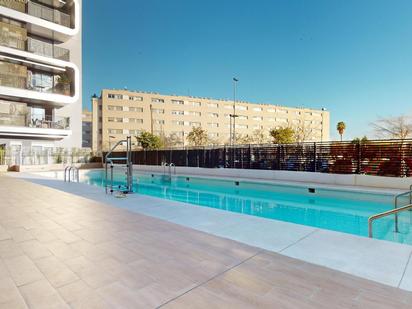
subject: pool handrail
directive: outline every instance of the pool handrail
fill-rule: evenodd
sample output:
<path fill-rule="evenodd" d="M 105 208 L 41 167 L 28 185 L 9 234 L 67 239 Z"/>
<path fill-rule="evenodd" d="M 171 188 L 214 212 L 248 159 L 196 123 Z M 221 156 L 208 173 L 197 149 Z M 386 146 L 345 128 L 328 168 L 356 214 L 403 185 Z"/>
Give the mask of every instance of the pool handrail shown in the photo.
<path fill-rule="evenodd" d="M 369 238 L 373 238 L 373 222 L 378 219 L 394 214 L 397 216 L 398 213 L 404 211 L 411 209 L 412 209 L 412 204 L 408 204 L 408 205 L 398 208 L 396 208 L 380 213 L 374 215 L 369 217 L 368 220 L 368 234 Z"/>

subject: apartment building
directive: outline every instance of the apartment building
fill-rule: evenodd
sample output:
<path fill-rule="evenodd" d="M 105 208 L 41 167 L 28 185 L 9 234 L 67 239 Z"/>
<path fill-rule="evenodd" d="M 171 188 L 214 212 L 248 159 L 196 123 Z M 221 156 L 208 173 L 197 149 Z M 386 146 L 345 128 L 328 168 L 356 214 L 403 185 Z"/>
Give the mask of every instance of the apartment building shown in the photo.
<path fill-rule="evenodd" d="M 45 151 L 54 147 L 81 147 L 82 134 L 81 123 L 81 46 L 81 0 L 0 0 L 0 145 L 11 147 L 16 164 L 20 164 L 22 154 L 32 151 Z"/>
<path fill-rule="evenodd" d="M 135 136 L 144 130 L 160 136 L 174 136 L 182 146 L 187 144 L 186 137 L 193 127 L 202 127 L 207 131 L 210 139 L 215 143 L 221 144 L 228 143 L 230 136 L 231 115 L 233 115 L 233 101 L 194 97 L 189 96 L 167 95 L 135 91 L 106 89 L 102 91 L 101 96 L 92 98 L 92 148 L 96 151 L 107 150 L 111 144 L 130 135 Z M 304 131 L 306 141 L 329 141 L 329 112 L 325 110 L 319 110 L 304 108 L 294 108 L 269 104 L 260 104 L 237 101 L 236 106 L 236 118 L 235 123 L 237 136 L 247 136 L 258 130 L 268 135 L 270 129 L 288 126 Z"/>
<path fill-rule="evenodd" d="M 82 113 L 82 147 L 85 148 L 91 148 L 92 146 L 92 112 L 86 109 L 84 109 Z"/>

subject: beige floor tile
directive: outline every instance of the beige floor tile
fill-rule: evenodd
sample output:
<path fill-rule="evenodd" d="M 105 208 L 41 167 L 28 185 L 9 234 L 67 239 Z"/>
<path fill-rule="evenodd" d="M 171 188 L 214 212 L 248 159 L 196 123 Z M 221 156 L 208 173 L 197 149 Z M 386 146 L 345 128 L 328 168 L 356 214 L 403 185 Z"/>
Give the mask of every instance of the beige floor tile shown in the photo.
<path fill-rule="evenodd" d="M 45 278 L 30 258 L 25 255 L 21 255 L 23 256 L 18 256 L 13 258 L 5 259 L 4 261 L 10 275 L 13 279 L 17 286 L 20 286 L 40 280 Z"/>
<path fill-rule="evenodd" d="M 25 301 L 30 308 L 39 308 L 43 309 L 50 308 L 69 308 L 68 304 L 64 302 L 64 301 L 57 292 L 50 284 L 47 280 L 42 280 L 19 287 L 19 289 Z"/>
<path fill-rule="evenodd" d="M 40 270 L 55 288 L 63 286 L 78 280 L 79 278 L 67 265 L 60 261 L 54 256 L 43 258 L 35 261 L 35 263 Z"/>

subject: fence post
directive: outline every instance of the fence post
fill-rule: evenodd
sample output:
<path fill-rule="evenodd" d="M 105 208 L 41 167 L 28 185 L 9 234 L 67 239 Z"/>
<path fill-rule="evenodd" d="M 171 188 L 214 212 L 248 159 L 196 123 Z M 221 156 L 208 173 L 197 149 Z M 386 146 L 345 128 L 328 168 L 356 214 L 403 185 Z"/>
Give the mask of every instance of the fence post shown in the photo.
<path fill-rule="evenodd" d="M 224 146 L 223 151 L 223 156 L 224 168 L 228 167 L 227 166 L 226 150 L 226 146 Z"/>
<path fill-rule="evenodd" d="M 357 170 L 357 174 L 361 174 L 361 165 L 362 157 L 361 146 L 361 142 L 359 139 L 357 142 Z"/>
<path fill-rule="evenodd" d="M 313 153 L 314 160 L 314 164 L 313 171 L 316 172 L 317 172 L 317 144 L 318 143 L 314 142 L 314 155 Z"/>
<path fill-rule="evenodd" d="M 281 170 L 281 147 L 282 147 L 279 143 L 277 146 L 277 169 L 280 170 Z"/>
<path fill-rule="evenodd" d="M 252 155 L 251 150 L 251 146 L 249 143 L 249 169 L 253 168 L 252 167 Z"/>

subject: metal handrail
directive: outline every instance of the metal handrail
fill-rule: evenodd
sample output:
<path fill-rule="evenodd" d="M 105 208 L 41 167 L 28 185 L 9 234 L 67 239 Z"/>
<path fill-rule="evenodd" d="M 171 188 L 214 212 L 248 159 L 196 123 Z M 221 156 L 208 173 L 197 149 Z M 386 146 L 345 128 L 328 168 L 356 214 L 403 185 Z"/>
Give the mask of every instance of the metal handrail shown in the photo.
<path fill-rule="evenodd" d="M 64 170 L 64 182 L 71 182 L 75 180 L 76 178 L 76 182 L 79 182 L 79 170 L 76 166 L 72 165 L 68 166 L 66 166 Z"/>
<path fill-rule="evenodd" d="M 126 161 L 126 165 L 127 171 L 126 169 L 127 180 L 126 178 L 127 186 L 127 192 L 130 193 L 133 191 L 133 167 L 131 153 L 132 147 L 131 136 L 128 136 L 126 140 L 121 140 L 116 143 L 109 151 L 105 156 L 105 187 L 106 195 L 108 192 L 108 164 L 110 164 L 110 193 L 113 193 L 113 173 L 114 165 L 113 161 Z M 114 150 L 118 146 L 126 141 L 127 147 L 127 153 L 126 157 L 110 157 Z"/>
<path fill-rule="evenodd" d="M 171 179 L 172 171 L 172 166 L 174 169 L 174 175 L 176 175 L 176 165 L 174 163 L 170 163 L 169 166 L 169 175 Z"/>
<path fill-rule="evenodd" d="M 67 180 L 67 171 L 70 167 L 71 166 L 66 166 L 64 170 L 64 182 L 68 181 Z M 70 174 L 69 177 L 70 179 Z"/>
<path fill-rule="evenodd" d="M 403 196 L 408 195 L 409 195 L 409 204 L 412 204 L 412 184 L 409 191 L 405 192 L 395 195 L 394 200 L 394 209 L 397 209 L 398 207 L 398 199 Z M 395 215 L 395 232 L 398 232 L 398 216 L 396 212 Z"/>
<path fill-rule="evenodd" d="M 373 225 L 372 225 L 374 221 L 383 217 L 394 214 L 396 215 L 400 212 L 410 209 L 412 209 L 412 204 L 411 204 L 398 208 L 392 209 L 378 214 L 371 216 L 368 219 L 368 233 L 370 238 L 374 237 L 373 236 Z"/>

